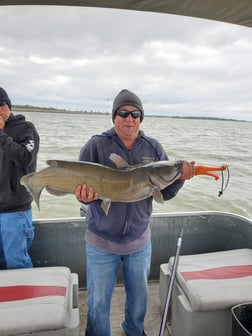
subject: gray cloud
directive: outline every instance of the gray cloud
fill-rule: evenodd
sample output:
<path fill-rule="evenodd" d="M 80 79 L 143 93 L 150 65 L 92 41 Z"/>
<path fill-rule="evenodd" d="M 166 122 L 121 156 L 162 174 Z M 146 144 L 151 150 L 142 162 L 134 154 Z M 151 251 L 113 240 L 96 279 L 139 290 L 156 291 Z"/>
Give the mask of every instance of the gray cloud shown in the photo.
<path fill-rule="evenodd" d="M 14 104 L 25 104 L 83 110 L 110 111 L 113 98 L 119 90 L 126 87 L 136 92 L 143 100 L 147 114 L 155 114 L 189 116 L 208 116 L 252 120 L 251 114 L 252 106 L 250 89 L 252 85 L 252 70 L 250 64 L 252 48 L 252 29 L 228 24 L 171 15 L 78 7 L 16 6 L 0 6 L 1 19 L 0 26 L 0 85 L 6 88 L 10 95 Z"/>

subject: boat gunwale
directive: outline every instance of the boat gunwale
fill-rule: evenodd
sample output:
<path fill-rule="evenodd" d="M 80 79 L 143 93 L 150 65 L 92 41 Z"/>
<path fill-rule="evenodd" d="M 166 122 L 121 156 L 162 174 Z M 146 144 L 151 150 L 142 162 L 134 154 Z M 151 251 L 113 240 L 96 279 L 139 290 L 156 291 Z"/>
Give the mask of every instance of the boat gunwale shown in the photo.
<path fill-rule="evenodd" d="M 171 212 L 167 213 L 165 212 L 157 213 L 153 213 L 151 217 L 153 219 L 162 217 L 163 218 L 177 217 L 192 216 L 214 215 L 227 216 L 248 221 L 252 226 L 252 219 L 242 215 L 229 212 L 217 211 L 194 211 L 190 212 Z M 79 222 L 83 222 L 84 219 L 85 221 L 85 217 L 79 217 L 75 216 L 77 217 L 61 217 L 44 219 L 44 218 L 39 219 L 34 219 L 33 222 L 36 225 L 45 224 L 43 223 L 54 224 L 64 224 L 67 222 L 75 222 L 72 224 L 75 224 Z"/>

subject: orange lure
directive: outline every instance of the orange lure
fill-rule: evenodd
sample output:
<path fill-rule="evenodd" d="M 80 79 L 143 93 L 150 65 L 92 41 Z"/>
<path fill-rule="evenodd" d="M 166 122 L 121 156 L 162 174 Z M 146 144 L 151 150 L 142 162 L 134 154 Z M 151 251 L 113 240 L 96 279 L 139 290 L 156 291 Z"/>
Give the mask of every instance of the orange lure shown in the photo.
<path fill-rule="evenodd" d="M 208 175 L 214 177 L 216 181 L 217 179 L 218 181 L 219 177 L 217 174 L 213 173 L 213 171 L 223 171 L 228 169 L 229 168 L 225 165 L 224 165 L 220 167 L 216 167 L 200 166 L 195 166 L 195 170 L 194 175 Z"/>

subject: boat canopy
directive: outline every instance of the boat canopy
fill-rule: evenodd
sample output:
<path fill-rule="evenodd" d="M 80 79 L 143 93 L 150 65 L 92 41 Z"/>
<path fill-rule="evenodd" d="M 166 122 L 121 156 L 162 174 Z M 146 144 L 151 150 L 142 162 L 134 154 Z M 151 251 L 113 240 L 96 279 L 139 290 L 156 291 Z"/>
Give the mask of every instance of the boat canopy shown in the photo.
<path fill-rule="evenodd" d="M 93 7 L 110 8 L 153 12 L 162 13 L 166 13 L 199 18 L 225 22 L 250 27 L 252 27 L 252 5 L 251 0 L 0 0 L 0 5 L 46 5 L 69 6 L 82 6 Z"/>

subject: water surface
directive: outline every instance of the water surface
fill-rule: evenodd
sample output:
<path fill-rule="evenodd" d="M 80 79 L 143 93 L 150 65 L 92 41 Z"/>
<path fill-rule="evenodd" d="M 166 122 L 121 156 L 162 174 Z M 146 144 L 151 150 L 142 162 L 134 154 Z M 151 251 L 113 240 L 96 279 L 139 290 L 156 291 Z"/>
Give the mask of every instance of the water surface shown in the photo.
<path fill-rule="evenodd" d="M 230 179 L 228 187 L 222 196 L 217 197 L 221 186 L 221 178 L 217 182 L 213 177 L 203 176 L 198 176 L 186 182 L 183 188 L 175 198 L 162 204 L 153 203 L 153 212 L 162 212 L 219 211 L 230 212 L 252 218 L 252 123 L 231 121 L 146 117 L 141 125 L 141 127 L 147 135 L 157 138 L 162 144 L 171 160 L 178 159 L 193 160 L 200 165 L 212 165 L 220 166 L 227 163 L 230 170 Z M 46 160 L 51 159 L 77 160 L 81 146 L 94 134 L 98 134 L 113 125 L 109 115 L 44 113 L 38 112 L 25 112 L 25 116 L 35 124 L 39 132 L 41 141 L 38 159 L 38 171 L 46 166 Z M 45 189 L 40 196 L 40 212 L 33 202 L 33 219 L 69 217 L 79 216 L 79 204 L 72 195 L 60 197 L 52 196 Z"/>

